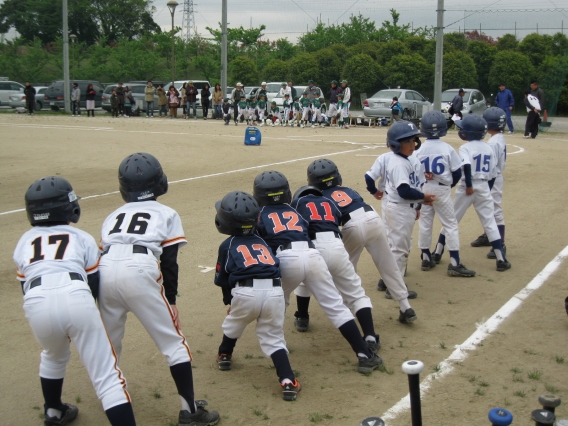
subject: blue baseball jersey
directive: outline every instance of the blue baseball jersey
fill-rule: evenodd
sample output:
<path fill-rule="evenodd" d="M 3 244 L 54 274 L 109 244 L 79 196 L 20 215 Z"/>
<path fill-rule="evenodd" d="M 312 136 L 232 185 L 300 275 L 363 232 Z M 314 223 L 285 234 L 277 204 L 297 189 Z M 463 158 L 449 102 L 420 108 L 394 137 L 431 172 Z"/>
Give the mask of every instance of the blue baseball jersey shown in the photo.
<path fill-rule="evenodd" d="M 298 212 L 309 224 L 308 229 L 310 235 L 320 232 L 327 232 L 331 231 L 340 232 L 339 226 L 342 213 L 333 201 L 325 197 L 313 195 L 310 194 L 293 200 L 292 205 Z"/>
<path fill-rule="evenodd" d="M 278 205 L 268 205 L 261 208 L 259 224 L 257 228 L 257 232 L 266 242 L 275 253 L 278 247 L 296 241 L 310 241 L 308 234 L 308 223 L 294 208 L 287 204 L 282 204 Z"/>
<path fill-rule="evenodd" d="M 346 215 L 359 208 L 367 206 L 362 197 L 354 190 L 348 187 L 336 186 L 335 187 L 327 188 L 322 191 L 324 196 L 334 201 L 335 204 L 339 209 L 342 215 Z"/>

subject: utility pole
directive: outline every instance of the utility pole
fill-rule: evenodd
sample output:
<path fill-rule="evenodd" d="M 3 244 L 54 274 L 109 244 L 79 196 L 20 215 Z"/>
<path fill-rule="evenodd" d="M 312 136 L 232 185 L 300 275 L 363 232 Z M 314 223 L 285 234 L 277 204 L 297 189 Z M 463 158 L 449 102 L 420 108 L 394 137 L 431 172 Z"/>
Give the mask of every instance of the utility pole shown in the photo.
<path fill-rule="evenodd" d="M 221 86 L 224 98 L 227 96 L 227 57 L 228 53 L 227 38 L 227 0 L 222 0 L 222 26 L 221 49 Z"/>
<path fill-rule="evenodd" d="M 435 64 L 435 73 L 434 96 L 434 110 L 441 111 L 442 78 L 443 76 L 443 50 L 444 8 L 444 0 L 438 0 L 437 17 L 436 49 Z"/>
<path fill-rule="evenodd" d="M 63 25 L 63 60 L 64 82 L 64 108 L 66 113 L 71 113 L 70 96 L 70 89 L 69 66 L 69 46 L 68 13 L 68 4 L 67 0 L 62 0 L 62 5 L 63 13 L 62 11 Z"/>

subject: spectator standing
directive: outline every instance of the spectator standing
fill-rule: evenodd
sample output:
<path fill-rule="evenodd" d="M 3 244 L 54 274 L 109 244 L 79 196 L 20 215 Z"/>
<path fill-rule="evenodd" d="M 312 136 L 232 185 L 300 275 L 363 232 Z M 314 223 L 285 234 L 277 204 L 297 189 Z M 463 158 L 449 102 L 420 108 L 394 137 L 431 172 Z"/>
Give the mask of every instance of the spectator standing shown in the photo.
<path fill-rule="evenodd" d="M 169 89 L 168 96 L 168 104 L 170 111 L 170 118 L 172 119 L 175 117 L 177 120 L 177 110 L 179 106 L 180 99 L 179 98 L 180 95 L 176 88 L 172 85 Z"/>
<path fill-rule="evenodd" d="M 212 94 L 212 98 L 214 110 L 214 118 L 217 119 L 221 119 L 223 116 L 222 110 L 223 98 L 223 93 L 221 87 L 219 83 L 215 84 L 214 89 Z"/>
<path fill-rule="evenodd" d="M 26 109 L 28 109 L 28 115 L 34 115 L 35 105 L 35 99 L 36 91 L 29 81 L 28 80 L 25 84 L 24 94 L 26 98 Z"/>
<path fill-rule="evenodd" d="M 201 101 L 203 113 L 203 119 L 207 121 L 209 107 L 210 105 L 210 95 L 211 97 L 210 86 L 206 83 L 201 91 Z"/>
<path fill-rule="evenodd" d="M 351 101 L 351 91 L 348 85 L 347 80 L 342 80 L 343 101 L 342 108 L 342 119 L 344 124 L 343 128 L 348 129 L 350 122 L 349 116 L 349 112 Z"/>
<path fill-rule="evenodd" d="M 318 97 L 321 92 L 321 90 L 319 87 L 315 86 L 313 80 L 309 80 L 308 82 L 308 86 L 306 89 L 308 95 L 308 99 L 309 99 L 311 103 L 318 92 Z"/>
<path fill-rule="evenodd" d="M 196 119 L 197 115 L 196 104 L 197 100 L 196 98 L 198 93 L 198 89 L 194 86 L 192 81 L 189 81 L 189 85 L 186 89 L 187 105 L 187 118 L 189 118 L 191 113 L 190 111 L 192 108 L 193 112 L 193 118 Z"/>
<path fill-rule="evenodd" d="M 146 113 L 146 117 L 154 117 L 153 113 L 154 109 L 154 98 L 156 91 L 151 81 L 148 81 L 145 90 Z"/>
<path fill-rule="evenodd" d="M 118 99 L 118 107 L 119 115 L 124 115 L 125 94 L 125 90 L 123 86 L 123 83 L 119 82 L 117 89 L 116 87 L 116 92 Z"/>
<path fill-rule="evenodd" d="M 132 115 L 132 105 L 135 104 L 135 100 L 133 98 L 131 90 L 128 85 L 125 88 L 125 102 L 124 106 L 125 112 L 124 116 L 128 118 Z"/>
<path fill-rule="evenodd" d="M 514 132 L 514 128 L 511 115 L 514 108 L 514 98 L 512 92 L 508 89 L 507 89 L 505 84 L 501 83 L 499 87 L 499 92 L 495 98 L 495 105 L 503 110 L 506 114 L 507 124 L 509 131 L 508 133 L 511 134 Z"/>
<path fill-rule="evenodd" d="M 330 119 L 327 121 L 327 125 L 330 125 L 332 117 L 334 117 L 338 112 L 337 106 L 338 98 L 338 94 L 342 93 L 342 88 L 340 88 L 337 80 L 333 80 L 331 83 L 330 94 L 329 108 L 327 112 L 327 117 Z"/>
<path fill-rule="evenodd" d="M 86 90 L 86 104 L 87 114 L 88 118 L 92 113 L 92 117 L 96 116 L 95 115 L 95 101 L 96 93 L 94 89 L 92 84 L 89 83 Z"/>
<path fill-rule="evenodd" d="M 293 86 L 293 82 L 291 81 L 288 82 L 288 87 L 290 88 L 291 94 L 291 99 L 294 100 L 297 96 L 297 91 Z"/>
<path fill-rule="evenodd" d="M 158 85 L 157 92 L 158 96 L 159 116 L 161 118 L 163 112 L 163 117 L 166 118 L 167 116 L 167 107 L 168 101 L 165 90 L 162 85 Z"/>
<path fill-rule="evenodd" d="M 73 86 L 71 94 L 72 108 L 72 116 L 79 116 L 81 115 L 80 110 L 80 99 L 81 93 L 80 88 L 79 88 L 77 83 L 73 83 Z"/>
<path fill-rule="evenodd" d="M 112 116 L 114 118 L 118 118 L 118 99 L 116 94 L 116 90 L 112 90 L 112 93 L 110 97 L 110 101 Z"/>
<path fill-rule="evenodd" d="M 285 98 L 286 94 L 288 94 L 290 98 L 292 94 L 291 92 L 291 88 L 285 83 L 282 83 L 281 88 L 279 92 L 279 96 L 283 99 Z"/>
<path fill-rule="evenodd" d="M 540 114 L 542 107 L 539 100 L 536 96 L 532 94 L 532 91 L 527 90 L 525 93 L 524 103 L 527 109 L 527 113 L 528 113 L 525 126 L 525 130 L 524 137 L 529 138 L 535 139 L 538 133 L 539 125 L 541 121 Z"/>
<path fill-rule="evenodd" d="M 241 100 L 241 96 L 245 95 L 243 84 L 239 82 L 236 87 L 232 92 L 231 95 L 231 102 L 234 112 L 234 118 L 235 122 L 237 122 L 238 112 L 238 104 Z M 260 94 L 259 97 L 260 99 Z"/>
<path fill-rule="evenodd" d="M 539 113 L 543 111 L 544 111 L 545 105 L 545 96 L 543 90 L 539 88 L 539 86 L 538 81 L 534 80 L 533 80 L 530 85 L 531 89 L 531 94 L 537 98 L 541 107 Z"/>
<path fill-rule="evenodd" d="M 399 98 L 395 96 L 395 98 L 394 96 L 390 105 L 390 109 L 392 110 L 391 121 L 389 124 L 389 126 L 393 124 L 396 121 L 401 121 L 402 119 L 402 115 L 403 109 L 398 99 Z"/>
<path fill-rule="evenodd" d="M 182 118 L 185 119 L 187 118 L 187 96 L 186 92 L 187 92 L 188 83 L 184 83 L 182 86 L 180 93 L 181 98 L 181 102 L 183 110 L 183 114 Z"/>

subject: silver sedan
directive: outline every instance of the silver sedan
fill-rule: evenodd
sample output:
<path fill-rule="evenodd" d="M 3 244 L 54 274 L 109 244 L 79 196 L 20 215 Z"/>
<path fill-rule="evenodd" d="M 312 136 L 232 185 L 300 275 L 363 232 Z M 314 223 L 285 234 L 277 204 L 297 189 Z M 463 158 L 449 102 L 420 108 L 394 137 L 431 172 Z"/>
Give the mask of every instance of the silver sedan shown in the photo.
<path fill-rule="evenodd" d="M 10 96 L 9 106 L 12 108 L 16 108 L 21 107 L 26 108 L 26 96 L 22 93 L 18 93 Z M 35 87 L 36 91 L 36 97 L 35 99 L 36 103 L 35 110 L 38 111 L 42 109 L 44 105 L 44 93 L 47 87 L 43 86 Z"/>
<path fill-rule="evenodd" d="M 402 119 L 406 119 L 421 118 L 423 114 L 432 108 L 432 103 L 426 98 L 416 91 L 407 89 L 385 89 L 378 92 L 371 97 L 364 101 L 364 116 L 372 118 L 390 118 L 392 114 L 390 107 L 394 97 L 397 97 L 403 109 Z"/>

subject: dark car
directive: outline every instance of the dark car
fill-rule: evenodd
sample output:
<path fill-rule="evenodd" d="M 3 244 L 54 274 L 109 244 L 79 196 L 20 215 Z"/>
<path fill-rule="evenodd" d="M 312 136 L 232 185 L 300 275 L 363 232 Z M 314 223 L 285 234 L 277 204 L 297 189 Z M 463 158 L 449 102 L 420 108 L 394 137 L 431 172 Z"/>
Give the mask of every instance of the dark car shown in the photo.
<path fill-rule="evenodd" d="M 57 111 L 65 108 L 64 90 L 64 80 L 59 80 L 51 83 L 45 92 L 44 97 L 45 101 L 44 106 L 50 106 L 51 109 Z M 95 100 L 95 108 L 101 107 L 103 91 L 103 86 L 98 81 L 82 80 L 74 80 L 70 82 L 70 94 L 74 83 L 77 83 L 81 92 L 80 101 L 80 108 L 86 108 L 86 89 L 88 84 L 92 84 L 96 93 Z"/>

